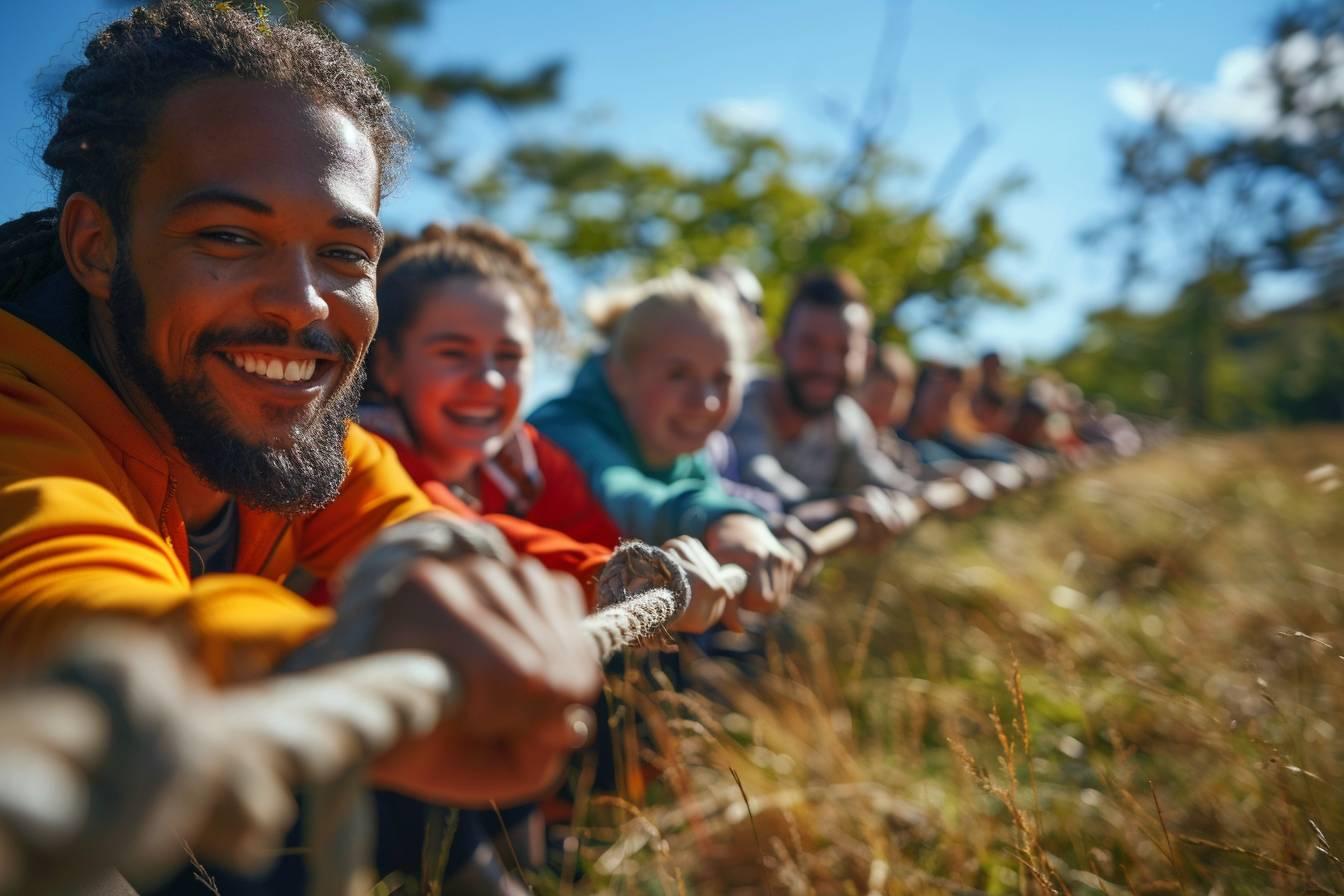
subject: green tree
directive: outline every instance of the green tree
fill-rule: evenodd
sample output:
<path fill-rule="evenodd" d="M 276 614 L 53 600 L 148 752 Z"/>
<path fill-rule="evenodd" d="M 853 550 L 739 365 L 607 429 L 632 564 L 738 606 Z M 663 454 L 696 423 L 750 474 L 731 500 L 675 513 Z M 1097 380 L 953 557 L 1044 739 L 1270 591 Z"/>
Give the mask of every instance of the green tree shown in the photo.
<path fill-rule="evenodd" d="M 1012 178 L 977 205 L 963 226 L 951 226 L 937 205 L 899 198 L 913 191 L 914 166 L 883 148 L 871 147 L 834 182 L 823 176 L 836 167 L 834 156 L 801 150 L 778 134 L 741 129 L 707 116 L 702 129 L 713 151 L 713 163 L 699 171 L 662 159 L 634 159 L 608 147 L 530 143 L 519 145 L 472 186 L 480 210 L 494 215 L 520 194 L 537 197 L 526 215 L 528 236 L 576 262 L 591 279 L 606 279 L 621 273 L 640 275 L 709 263 L 730 255 L 752 268 L 766 287 L 768 315 L 777 315 L 790 282 L 802 271 L 823 266 L 849 267 L 867 284 L 878 319 L 890 327 L 893 312 L 906 301 L 927 301 L 936 324 L 956 328 L 981 302 L 1023 304 L 1024 294 L 993 269 L 999 254 L 1018 248 L 1001 226 L 999 203 L 1022 182 Z"/>
<path fill-rule="evenodd" d="M 1009 177 L 954 225 L 939 205 L 986 138 L 983 128 L 974 129 L 936 182 L 933 200 L 914 200 L 916 167 L 887 149 L 883 138 L 894 60 L 905 24 L 898 4 L 890 4 L 863 107 L 852 126 L 850 151 L 838 157 L 800 148 L 779 135 L 742 130 L 708 116 L 702 125 L 715 159 L 706 170 L 692 170 L 666 160 L 633 158 L 610 147 L 519 142 L 485 172 L 467 176 L 452 137 L 453 111 L 466 102 L 484 102 L 504 113 L 543 107 L 559 100 L 564 64 L 550 59 L 517 78 L 502 77 L 483 67 L 411 58 L 402 39 L 428 26 L 429 0 L 266 0 L 265 13 L 316 22 L 361 49 L 385 78 L 390 94 L 416 126 L 418 168 L 481 215 L 522 220 L 524 236 L 554 250 L 592 280 L 694 266 L 733 256 L 757 270 L 767 289 L 767 308 L 776 315 L 791 279 L 809 268 L 838 265 L 852 269 L 868 286 L 881 327 L 894 331 L 893 311 L 907 302 L 924 303 L 930 323 L 957 330 L 981 303 L 1023 304 L 1027 297 L 994 269 L 998 256 L 1019 246 L 1002 228 L 1000 204 L 1025 181 Z"/>
<path fill-rule="evenodd" d="M 249 4 L 246 0 L 229 0 L 235 6 L 254 5 L 262 16 L 279 16 L 316 23 L 358 48 L 380 73 L 393 100 L 414 126 L 417 149 L 415 164 L 420 171 L 444 186 L 446 192 L 455 198 L 465 177 L 460 170 L 461 147 L 452 140 L 453 113 L 465 103 L 480 102 L 504 115 L 536 109 L 556 103 L 560 99 L 565 65 L 562 59 L 543 60 L 519 76 L 502 76 L 485 66 L 461 64 L 450 59 L 413 58 L 398 42 L 429 24 L 429 15 L 435 4 L 427 0 L 271 0 Z"/>
<path fill-rule="evenodd" d="M 528 142 L 517 144 L 483 174 L 466 175 L 452 133 L 453 112 L 465 102 L 484 102 L 504 114 L 543 107 L 559 100 L 564 63 L 548 59 L 517 78 L 503 77 L 483 67 L 409 57 L 402 39 L 429 25 L 430 0 L 267 0 L 258 11 L 318 23 L 359 48 L 380 71 L 394 100 L 416 126 L 418 168 L 476 211 L 490 217 L 521 217 L 526 237 L 555 250 L 590 279 L 606 279 L 622 272 L 637 275 L 736 257 L 758 272 L 767 288 L 768 307 L 776 314 L 790 279 L 808 268 L 837 264 L 854 270 L 868 285 L 881 323 L 891 329 L 893 310 L 910 300 L 927 303 L 932 323 L 955 329 L 983 302 L 1023 304 L 1025 295 L 994 270 L 995 258 L 1018 247 L 1001 226 L 999 205 L 1023 180 L 1013 177 L 975 206 L 964 222 L 952 226 L 938 204 L 960 169 L 944 171 L 933 201 L 912 201 L 914 166 L 885 149 L 882 134 L 904 23 L 900 4 L 889 4 L 863 108 L 853 126 L 851 151 L 838 158 L 800 149 L 779 136 L 737 129 L 710 117 L 702 124 L 716 160 L 707 171 L 690 170 L 665 160 L 634 158 L 608 147 Z M 964 165 L 977 152 L 985 132 L 977 128 L 953 160 Z"/>
<path fill-rule="evenodd" d="M 1170 312 L 1154 318 L 1164 323 L 1158 333 L 1166 345 L 1163 373 L 1173 382 L 1170 408 L 1197 422 L 1246 423 L 1252 395 L 1265 394 L 1265 385 L 1228 372 L 1248 365 L 1264 377 L 1279 366 L 1302 363 L 1290 355 L 1251 363 L 1242 339 L 1253 316 L 1247 303 L 1268 273 L 1290 273 L 1307 280 L 1317 298 L 1337 292 L 1332 273 L 1340 269 L 1344 232 L 1344 1 L 1327 0 L 1291 7 L 1275 17 L 1268 31 L 1257 82 L 1249 86 L 1269 115 L 1255 128 L 1209 130 L 1182 124 L 1182 95 L 1169 95 L 1151 123 L 1118 136 L 1117 184 L 1122 198 L 1122 211 L 1084 236 L 1100 245 L 1119 245 L 1123 253 L 1122 293 L 1153 280 L 1176 282 Z M 1098 360 L 1089 366 L 1099 378 L 1121 377 L 1122 354 L 1113 354 L 1108 368 Z M 1256 339 L 1254 352 L 1287 351 L 1293 340 Z M 1313 304 L 1312 316 L 1339 314 L 1338 301 Z M 1330 365 L 1322 364 L 1307 375 L 1316 382 L 1330 381 Z M 1093 328 L 1131 319 L 1095 317 Z M 1260 410 L 1273 417 L 1286 407 L 1264 405 Z M 1326 408 L 1328 404 L 1308 402 L 1294 406 Z M 1105 342 L 1118 349 L 1119 338 Z"/>

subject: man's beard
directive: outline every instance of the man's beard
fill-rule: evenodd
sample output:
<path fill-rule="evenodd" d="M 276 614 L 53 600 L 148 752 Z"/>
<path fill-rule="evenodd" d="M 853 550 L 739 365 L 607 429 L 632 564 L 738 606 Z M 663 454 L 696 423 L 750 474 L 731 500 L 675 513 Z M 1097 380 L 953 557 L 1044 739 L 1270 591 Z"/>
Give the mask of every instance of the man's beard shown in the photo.
<path fill-rule="evenodd" d="M 781 371 L 781 379 L 789 402 L 794 409 L 804 417 L 813 418 L 824 416 L 834 408 L 836 401 L 844 391 L 844 381 L 827 377 L 811 375 L 795 375 L 785 368 Z M 804 393 L 803 386 L 806 380 L 824 380 L 831 382 L 835 386 L 831 399 L 820 403 L 809 401 Z"/>
<path fill-rule="evenodd" d="M 167 423 L 177 448 L 194 472 L 212 487 L 255 509 L 298 516 L 318 510 L 337 498 L 348 472 L 343 445 L 349 421 L 353 420 L 365 377 L 361 365 L 317 411 L 316 417 L 297 429 L 290 445 L 258 444 L 235 430 L 203 371 L 177 381 L 169 381 L 149 354 L 146 338 L 146 312 L 143 294 L 127 259 L 120 257 L 109 287 L 109 305 L 113 317 L 120 363 L 135 385 L 143 391 Z M 204 331 L 194 342 L 190 359 L 201 365 L 209 354 L 231 345 L 290 345 L 290 335 L 283 326 L 261 323 L 245 329 Z M 358 359 L 354 347 L 318 330 L 302 330 L 297 337 L 298 347 L 342 357 L 348 367 Z"/>

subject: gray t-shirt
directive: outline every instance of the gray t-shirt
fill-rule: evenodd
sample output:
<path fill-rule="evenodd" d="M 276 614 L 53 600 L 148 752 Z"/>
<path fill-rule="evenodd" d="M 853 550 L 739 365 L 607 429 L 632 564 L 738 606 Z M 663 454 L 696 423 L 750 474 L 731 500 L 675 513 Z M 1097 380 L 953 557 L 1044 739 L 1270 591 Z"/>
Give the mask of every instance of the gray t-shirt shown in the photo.
<path fill-rule="evenodd" d="M 230 499 L 218 515 L 201 530 L 188 533 L 189 554 L 191 562 L 190 575 L 194 578 L 206 574 L 230 573 L 235 570 L 239 535 L 239 519 L 236 502 Z"/>
<path fill-rule="evenodd" d="M 830 412 L 807 422 L 798 436 L 787 441 L 776 432 L 768 405 L 769 379 L 758 379 L 746 386 L 740 415 L 727 431 L 737 451 L 739 474 L 744 482 L 776 493 L 786 504 L 850 493 L 869 485 L 904 491 L 912 490 L 916 483 L 878 449 L 876 434 L 865 412 L 850 396 L 840 396 Z"/>

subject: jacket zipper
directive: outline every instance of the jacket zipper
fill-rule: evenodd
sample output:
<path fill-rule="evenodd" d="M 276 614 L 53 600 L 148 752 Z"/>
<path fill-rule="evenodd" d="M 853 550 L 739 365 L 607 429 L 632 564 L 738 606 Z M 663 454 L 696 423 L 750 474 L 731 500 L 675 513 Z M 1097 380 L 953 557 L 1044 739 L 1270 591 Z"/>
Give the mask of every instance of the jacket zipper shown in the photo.
<path fill-rule="evenodd" d="M 261 577 L 265 577 L 265 572 L 292 525 L 292 520 L 287 519 L 284 525 L 273 542 L 263 562 L 255 574 Z"/>
<path fill-rule="evenodd" d="M 159 522 L 160 534 L 171 543 L 171 536 L 168 531 L 167 520 L 169 509 L 172 503 L 175 499 L 176 485 L 175 479 L 170 471 L 168 474 L 168 482 L 165 497 L 161 507 L 159 518 Z"/>

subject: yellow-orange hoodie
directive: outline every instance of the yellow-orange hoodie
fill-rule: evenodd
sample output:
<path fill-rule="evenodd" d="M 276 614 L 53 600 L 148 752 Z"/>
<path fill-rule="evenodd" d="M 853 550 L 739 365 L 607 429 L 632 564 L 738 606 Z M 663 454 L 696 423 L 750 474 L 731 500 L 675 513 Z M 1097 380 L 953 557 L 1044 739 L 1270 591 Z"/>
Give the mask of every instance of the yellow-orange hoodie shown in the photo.
<path fill-rule="evenodd" d="M 87 299 L 64 271 L 47 279 L 18 305 L 0 307 L 0 664 L 26 661 L 72 624 L 99 614 L 184 622 L 196 640 L 197 653 L 211 676 L 219 681 L 249 678 L 265 673 L 287 653 L 329 624 L 331 611 L 313 606 L 279 584 L 298 565 L 325 577 L 378 530 L 432 507 L 383 442 L 352 424 L 344 446 L 350 470 L 339 497 L 320 512 L 296 519 L 240 507 L 236 572 L 190 578 L 187 535 L 164 454 L 118 396 L 87 361 Z"/>

